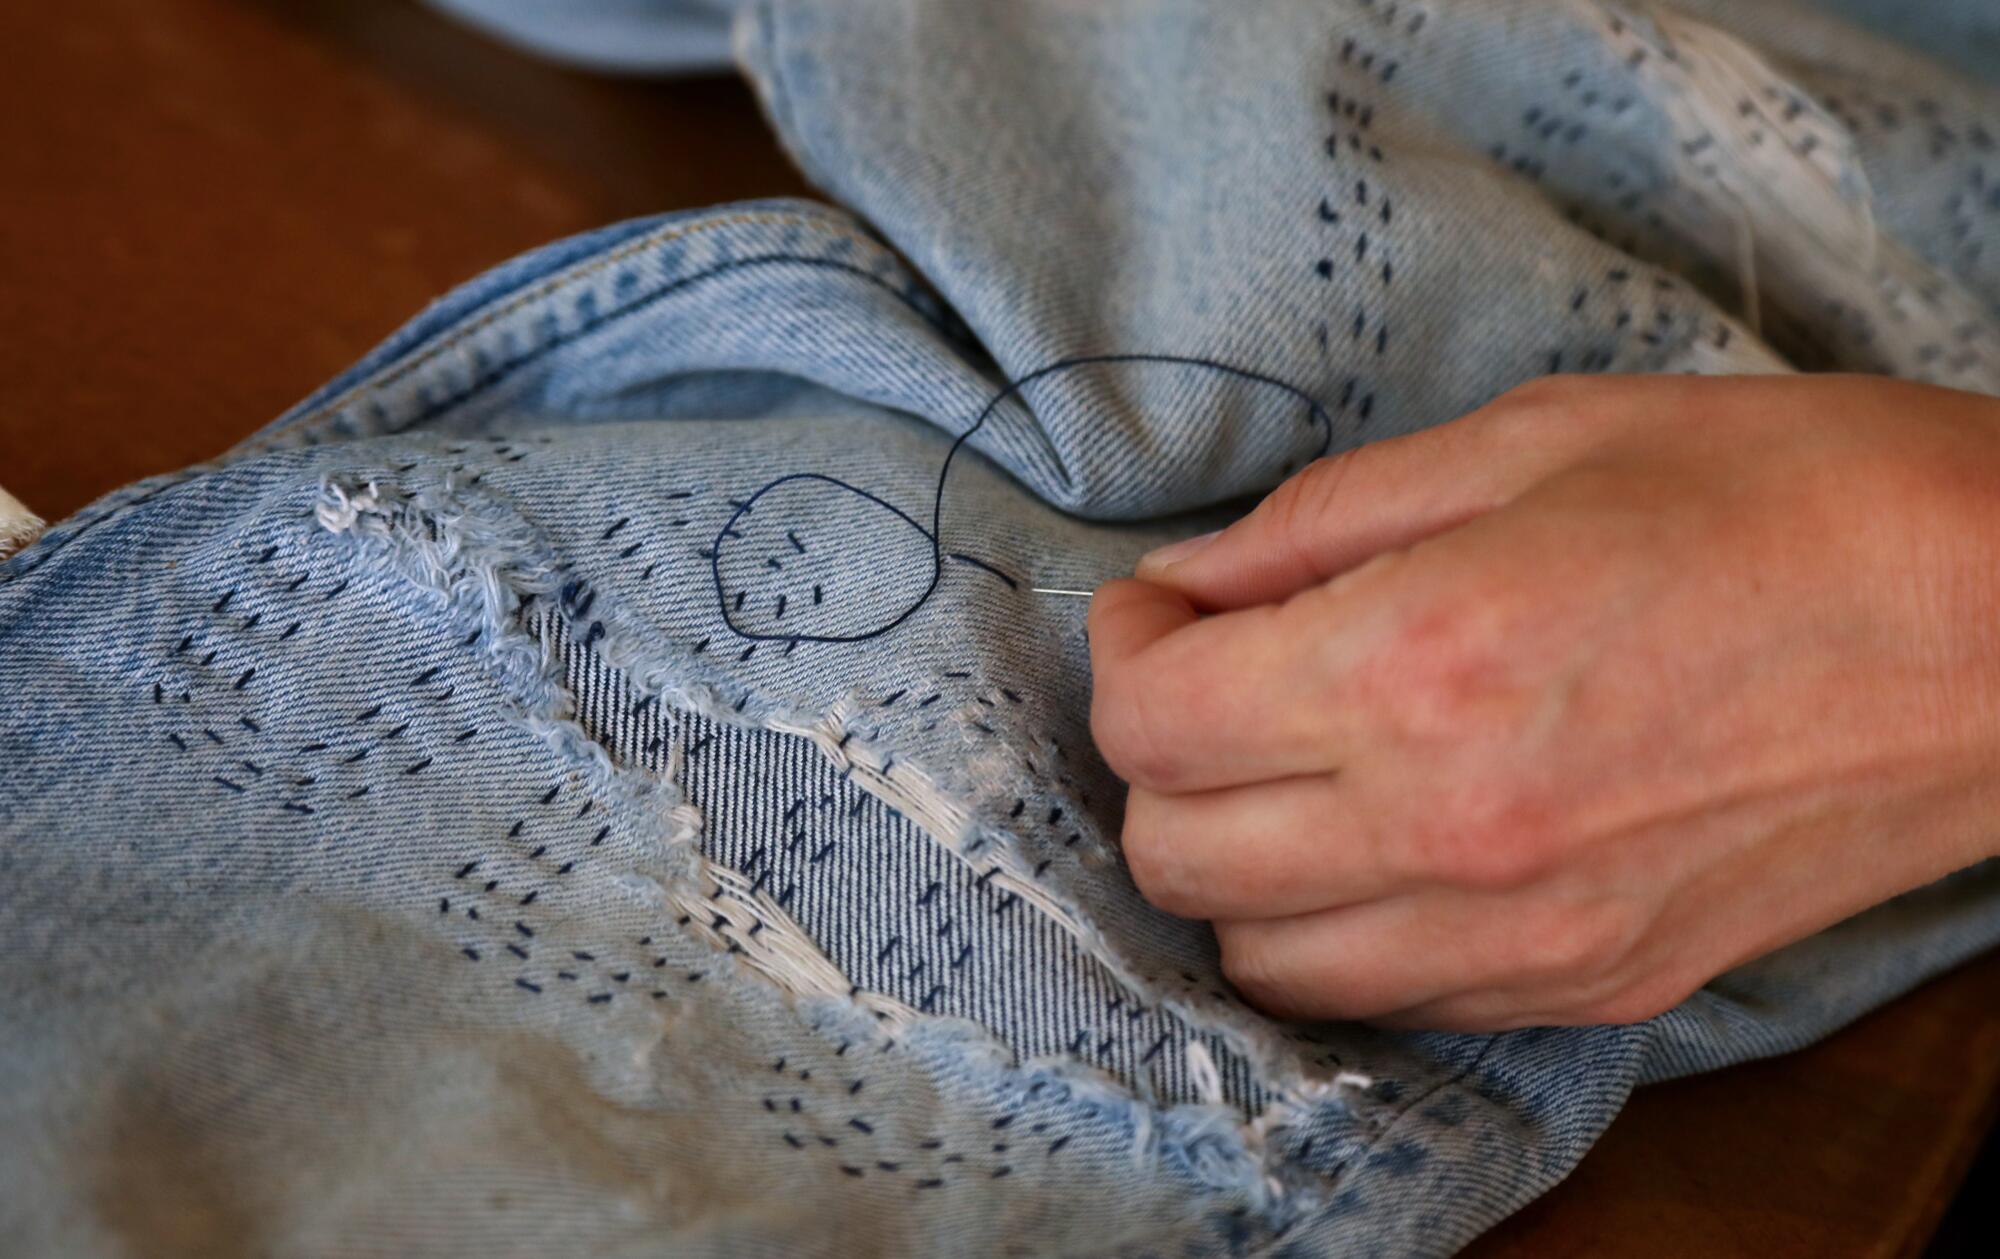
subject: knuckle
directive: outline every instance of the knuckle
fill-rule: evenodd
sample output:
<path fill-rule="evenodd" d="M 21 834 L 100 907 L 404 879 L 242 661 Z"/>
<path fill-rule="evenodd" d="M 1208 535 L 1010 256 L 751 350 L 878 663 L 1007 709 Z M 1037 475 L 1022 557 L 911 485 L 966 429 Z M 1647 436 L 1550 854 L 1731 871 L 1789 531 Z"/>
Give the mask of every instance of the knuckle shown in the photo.
<path fill-rule="evenodd" d="M 1181 913 L 1189 908 L 1185 891 L 1187 882 L 1182 864 L 1177 858 L 1175 844 L 1161 814 L 1161 806 L 1136 793 L 1129 801 L 1121 838 L 1121 846 L 1128 872 L 1139 892 L 1151 904 L 1170 913 Z"/>
<path fill-rule="evenodd" d="M 1629 414 L 1636 405 L 1630 396 L 1616 391 L 1603 377 L 1577 375 L 1553 375 L 1532 379 L 1506 391 L 1481 411 L 1486 444 L 1495 449 L 1533 449 L 1565 434 L 1601 427 L 1615 416 Z"/>
<path fill-rule="evenodd" d="M 1533 885 L 1553 871 L 1560 846 L 1554 842 L 1546 815 L 1531 804 L 1522 803 L 1481 821 L 1465 833 L 1466 844 L 1461 855 L 1463 875 L 1479 887 L 1504 890 Z"/>
<path fill-rule="evenodd" d="M 1328 522 L 1339 509 L 1340 489 L 1357 463 L 1364 458 L 1367 447 L 1359 447 L 1316 459 L 1295 475 L 1279 485 L 1258 509 L 1267 515 L 1267 535 L 1278 545 L 1303 551 L 1309 540 L 1325 534 Z M 1286 559 L 1307 559 L 1302 555 L 1292 555 Z"/>
<path fill-rule="evenodd" d="M 1456 885 L 1487 891 L 1508 891 L 1531 885 L 1552 874 L 1564 849 L 1555 810 L 1540 797 L 1512 784 L 1493 788 L 1463 788 L 1454 804 L 1412 844 L 1425 873 Z"/>
<path fill-rule="evenodd" d="M 1597 931 L 1596 968 L 1600 974 L 1610 975 L 1629 970 L 1655 925 L 1655 915 L 1632 901 L 1618 900 L 1606 904 L 1597 911 Z"/>
<path fill-rule="evenodd" d="M 1296 977 L 1284 964 L 1279 953 L 1266 945 L 1258 931 L 1218 924 L 1216 930 L 1221 950 L 1221 970 L 1230 984 L 1254 1006 L 1272 1013 L 1294 1012 L 1302 1009 Z"/>
<path fill-rule="evenodd" d="M 1284 514 L 1281 524 L 1309 525 L 1330 511 L 1337 499 L 1340 485 L 1357 462 L 1363 457 L 1364 446 L 1317 458 L 1280 486 L 1272 498 L 1273 510 Z"/>
<path fill-rule="evenodd" d="M 1463 589 L 1431 604 L 1408 609 L 1373 659 L 1364 664 L 1360 680 L 1373 707 L 1412 739 L 1457 741 L 1518 717 L 1525 698 L 1515 664 L 1504 647 L 1510 631 L 1522 617 L 1518 597 L 1502 590 Z"/>
<path fill-rule="evenodd" d="M 1592 376 L 1553 374 L 1533 378 L 1511 388 L 1495 399 L 1494 407 L 1514 418 L 1536 416 L 1547 417 L 1571 412 L 1581 408 L 1594 393 L 1601 389 L 1601 383 Z"/>
<path fill-rule="evenodd" d="M 1176 758 L 1171 755 L 1173 739 L 1158 717 L 1153 688 L 1123 672 L 1098 677 L 1093 694 L 1091 726 L 1093 740 L 1108 766 L 1124 781 L 1149 788 L 1170 788 L 1176 773 Z"/>
<path fill-rule="evenodd" d="M 1538 978 L 1575 982 L 1608 972 L 1622 959 L 1632 934 L 1625 909 L 1615 904 L 1587 907 L 1564 905 L 1546 913 L 1528 935 L 1527 970 Z"/>
<path fill-rule="evenodd" d="M 1586 1004 L 1580 1013 L 1579 1022 L 1597 1024 L 1632 1024 L 1644 1022 L 1670 1010 L 1693 991 L 1693 987 L 1653 981 L 1629 985 Z"/>

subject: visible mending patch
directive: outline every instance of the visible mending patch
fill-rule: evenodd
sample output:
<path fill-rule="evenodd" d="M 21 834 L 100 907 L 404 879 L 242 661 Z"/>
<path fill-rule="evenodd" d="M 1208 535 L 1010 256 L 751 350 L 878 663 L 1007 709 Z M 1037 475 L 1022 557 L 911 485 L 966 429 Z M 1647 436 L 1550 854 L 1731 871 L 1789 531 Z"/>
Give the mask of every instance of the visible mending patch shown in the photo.
<path fill-rule="evenodd" d="M 2000 370 L 1972 344 L 1991 341 L 1992 319 L 1976 297 L 1877 228 L 1872 194 L 1853 135 L 1808 93 L 1774 70 L 1757 51 L 1725 32 L 1663 8 L 1574 0 L 1579 15 L 1652 91 L 1674 134 L 1666 156 L 1676 171 L 1659 206 L 1685 240 L 1698 244 L 1727 240 L 1736 256 L 1719 260 L 1738 274 L 1746 322 L 1761 332 L 1762 294 L 1771 294 L 1773 307 L 1808 315 L 1821 331 L 1837 338 L 1844 358 L 1896 374 L 1988 392 L 2000 391 Z"/>
<path fill-rule="evenodd" d="M 1277 1099 L 1290 1116 L 1302 1117 L 1330 1103 L 1340 1105 L 1370 1078 L 1337 1062 L 1322 1065 L 1237 1002 L 1195 1004 L 1210 995 L 1193 985 L 1185 995 L 1131 971 L 1098 933 L 1033 872 L 1008 836 L 981 822 L 968 802 L 954 798 L 918 763 L 856 733 L 855 722 L 867 705 L 851 696 L 814 715 L 784 710 L 751 691 L 729 702 L 681 676 L 681 668 L 638 646 L 646 636 L 628 627 L 622 612 L 599 590 L 591 590 L 589 628 L 576 627 L 582 646 L 616 671 L 634 700 L 680 708 L 723 725 L 768 731 L 807 740 L 841 779 L 885 804 L 970 870 L 976 881 L 1060 928 L 1123 989 L 1129 1014 L 1158 1009 L 1179 1021 L 1170 1042 L 1178 1056 L 1197 1034 L 1212 1035 L 1254 1070 L 1254 1094 Z M 1143 1089 L 1144 1079 L 1134 1076 L 1131 1086 Z"/>
<path fill-rule="evenodd" d="M 702 827 L 701 814 L 678 792 L 678 771 L 660 780 L 616 769 L 603 746 L 572 719 L 575 707 L 542 640 L 522 623 L 532 599 L 546 608 L 557 602 L 566 577 L 554 559 L 542 558 L 542 541 L 521 520 L 468 494 L 449 477 L 414 491 L 373 480 L 325 480 L 314 514 L 327 531 L 354 537 L 419 585 L 440 597 L 456 628 L 474 636 L 499 681 L 520 703 L 519 717 L 528 728 L 585 769 L 599 791 L 631 797 L 654 796 L 649 803 L 661 811 L 664 850 L 674 857 L 662 888 L 689 930 L 796 996 L 849 996 L 886 1019 L 906 1021 L 915 1013 L 887 996 L 858 992 L 785 911 L 742 875 L 705 860 L 694 842 Z"/>
<path fill-rule="evenodd" d="M 1014 1064 L 1060 1062 L 1106 1075 L 1150 1106 L 1212 1100 L 1187 1077 L 1185 1048 L 1198 1039 L 1223 1055 L 1222 1041 L 1155 1004 L 1113 973 L 1072 927 L 1034 909 L 997 881 L 998 865 L 970 863 L 899 810 L 866 791 L 852 768 L 827 759 L 812 739 L 785 731 L 716 719 L 646 699 L 598 650 L 607 640 L 588 627 L 552 614 L 536 622 L 564 663 L 580 721 L 623 763 L 672 777 L 707 817 L 700 845 L 704 858 L 740 876 L 790 914 L 861 992 L 878 992 L 947 1023 L 966 1020 L 1011 1049 Z M 1247 1058 L 1231 1051 L 1220 1063 L 1222 1103 L 1231 1111 L 1254 1114 L 1271 1100 Z M 596 612 L 604 606 L 581 591 L 576 601 Z M 744 929 L 733 919 L 718 928 L 733 938 Z M 986 847 L 1005 843 L 989 833 Z"/>
<path fill-rule="evenodd" d="M 694 879 L 669 888 L 669 899 L 686 919 L 688 929 L 726 952 L 740 955 L 753 970 L 794 996 L 848 997 L 897 1027 L 909 1024 L 918 1012 L 886 995 L 860 989 L 849 980 L 784 908 L 755 881 L 728 867 L 701 857 Z M 667 778 L 677 784 L 683 779 L 685 746 L 677 742 L 670 757 Z M 683 803 L 684 808 L 699 821 L 699 812 Z"/>
<path fill-rule="evenodd" d="M 453 629 L 469 635 L 498 684 L 515 699 L 524 725 L 584 769 L 597 787 L 644 793 L 650 787 L 635 776 L 617 775 L 606 752 L 571 720 L 574 704 L 551 675 L 543 646 L 520 628 L 521 611 L 531 600 L 555 594 L 563 575 L 536 535 L 521 519 L 465 494 L 451 475 L 437 481 L 414 489 L 367 479 L 325 478 L 315 509 L 316 519 L 328 532 L 350 536 L 373 558 L 393 568 L 436 599 Z"/>
<path fill-rule="evenodd" d="M 775 718 L 767 727 L 809 739 L 838 771 L 850 776 L 857 785 L 912 819 L 925 832 L 967 863 L 982 878 L 1039 910 L 1082 939 L 1081 928 L 1070 911 L 1037 881 L 1013 848 L 986 844 L 972 852 L 973 820 L 967 811 L 939 790 L 921 768 L 904 760 L 894 763 L 873 744 L 848 737 L 847 727 L 855 705 L 845 700 L 817 719 Z"/>
<path fill-rule="evenodd" d="M 1285 1073 L 1288 1085 L 1252 1120 L 1224 1103 L 1221 1076 L 1210 1050 L 1185 1029 L 1182 1044 L 1198 1104 L 1162 1107 L 1093 1064 L 1073 1057 L 1023 1062 L 990 1030 L 959 1019 L 926 1015 L 898 999 L 855 986 L 762 882 L 705 857 L 696 842 L 706 822 L 680 790 L 687 749 L 675 747 L 660 777 L 615 762 L 608 747 L 578 722 L 576 703 L 537 624 L 568 617 L 566 604 L 580 584 L 530 525 L 504 504 L 449 476 L 411 487 L 384 476 L 327 478 L 314 510 L 321 527 L 348 538 L 426 595 L 519 707 L 515 717 L 611 799 L 638 805 L 660 817 L 661 862 L 641 876 L 657 884 L 679 927 L 809 1008 L 850 1008 L 894 1036 L 963 1028 L 946 1036 L 1001 1089 L 1060 1083 L 1062 1098 L 1128 1125 L 1135 1159 L 1172 1158 L 1215 1187 L 1239 1190 L 1272 1219 L 1306 1210 L 1328 1186 L 1324 1178 L 1273 1154 L 1270 1134 L 1308 1121 L 1339 1094 L 1369 1081 L 1345 1070 L 1324 1081 Z M 726 705 L 702 686 L 671 680 L 671 665 L 636 648 L 645 637 L 628 629 L 620 609 L 597 600 L 583 647 L 600 649 L 633 689 L 732 724 L 805 738 L 859 787 L 907 815 L 932 839 L 1078 938 L 1091 955 L 1104 958 L 1102 943 L 1024 869 L 1006 844 L 986 844 L 966 854 L 973 818 L 913 765 L 890 761 L 844 733 L 845 710 L 802 719 L 749 699 Z M 1131 996 L 1166 1007 L 1139 987 Z"/>
<path fill-rule="evenodd" d="M 1006 1072 L 1058 1071 L 1067 1080 L 1093 1079 L 1092 1094 L 1131 1126 L 1133 1159 L 1190 1156 L 1190 1132 L 1212 1141 L 1227 1133 L 1231 1154 L 1204 1173 L 1241 1187 L 1245 1166 L 1255 1169 L 1257 1201 L 1297 1209 L 1325 1185 L 1291 1162 L 1305 1131 L 1318 1127 L 1329 1104 L 1342 1108 L 1373 1081 L 1363 1073 L 1335 1067 L 1325 1078 L 1307 1078 L 1297 1066 L 1244 1053 L 1203 1018 L 1189 1018 L 1155 989 L 1120 974 L 1091 929 L 1022 865 L 1018 849 L 980 828 L 973 813 L 909 760 L 897 758 L 875 740 L 855 737 L 854 725 L 872 706 L 858 698 L 839 702 L 814 719 L 768 713 L 759 723 L 723 719 L 742 714 L 736 704 L 669 719 L 612 658 L 620 650 L 622 637 L 612 628 L 597 632 L 607 605 L 599 598 L 590 604 L 591 629 L 550 619 L 549 631 L 568 661 L 582 716 L 623 758 L 646 762 L 682 782 L 690 747 L 703 752 L 713 773 L 717 724 L 783 736 L 809 747 L 842 787 L 884 803 L 903 824 L 972 873 L 972 882 L 1019 907 L 1060 929 L 1122 992 L 1108 1009 L 1169 1021 L 1170 1052 L 1144 1060 L 1159 1066 L 1176 1057 L 1185 1063 L 1185 1083 L 1172 1091 L 1184 1106 L 1160 1100 L 1143 1070 L 1107 1072 L 1088 1052 L 1027 1051 L 1019 1038 L 1027 1030 L 993 1023 L 983 1012 L 963 1011 L 943 1021 L 970 1017 L 984 1034 L 1015 1051 Z M 706 837 L 703 848 L 735 852 L 743 871 L 711 865 L 722 885 L 767 892 L 750 912 L 769 915 L 787 904 L 807 908 L 808 896 L 792 900 L 794 874 L 775 864 L 775 849 L 805 842 L 803 833 L 777 842 L 745 830 L 744 801 L 767 793 L 717 781 L 706 789 L 733 800 L 727 833 Z M 858 961 L 856 942 L 880 916 L 855 905 L 831 924 L 848 962 Z M 785 813 L 786 831 L 813 788 L 795 777 L 797 766 L 773 750 L 757 760 L 790 786 L 795 808 Z M 938 1023 L 935 1010 L 911 1008 L 909 993 L 898 993 L 893 1024 L 908 1031 Z M 1086 975 L 1059 976 L 1042 1012 L 1053 1018 Z M 834 850 L 839 831 L 817 830 L 803 851 Z M 669 748 L 664 766 L 639 749 L 648 732 Z M 852 997 L 893 1017 L 879 995 L 857 984 Z M 741 938 L 747 917 L 722 924 L 728 940 Z M 1224 1078 L 1240 1078 L 1252 1070 L 1256 1083 L 1229 1091 Z M 1227 1076 L 1214 1057 L 1227 1047 L 1233 1069 Z M 896 860 L 887 849 L 873 849 L 871 860 Z M 1005 984 L 1042 982 L 1019 973 Z M 884 872 L 883 894 L 896 882 Z"/>

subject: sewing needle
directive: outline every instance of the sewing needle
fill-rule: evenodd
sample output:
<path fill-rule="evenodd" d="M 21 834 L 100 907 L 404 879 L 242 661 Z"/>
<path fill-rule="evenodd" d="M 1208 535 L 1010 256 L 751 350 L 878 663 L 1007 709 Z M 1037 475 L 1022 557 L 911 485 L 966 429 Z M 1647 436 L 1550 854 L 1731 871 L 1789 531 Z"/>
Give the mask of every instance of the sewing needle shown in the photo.
<path fill-rule="evenodd" d="M 1030 592 L 1058 596 L 1078 598 L 1092 598 L 1095 591 L 1055 588 L 1047 588 L 1033 587 Z"/>

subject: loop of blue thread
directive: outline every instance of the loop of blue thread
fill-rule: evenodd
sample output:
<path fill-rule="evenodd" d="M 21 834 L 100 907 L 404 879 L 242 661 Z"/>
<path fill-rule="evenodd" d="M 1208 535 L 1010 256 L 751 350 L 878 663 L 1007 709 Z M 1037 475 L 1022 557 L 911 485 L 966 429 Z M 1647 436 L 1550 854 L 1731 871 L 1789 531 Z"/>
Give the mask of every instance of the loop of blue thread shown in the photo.
<path fill-rule="evenodd" d="M 1278 389 L 1306 405 L 1313 420 L 1323 425 L 1323 439 L 1315 458 L 1325 455 L 1332 445 L 1332 416 L 1318 400 L 1303 389 L 1269 375 L 1209 359 L 1162 354 L 1129 353 L 1072 357 L 1041 367 L 1007 384 L 989 399 L 970 426 L 953 441 L 941 465 L 934 497 L 932 524 L 928 530 L 906 512 L 877 495 L 841 479 L 821 473 L 791 473 L 772 480 L 741 502 L 718 532 L 710 548 L 711 573 L 718 607 L 724 624 L 733 633 L 746 640 L 800 643 L 851 643 L 871 640 L 891 632 L 927 604 L 941 583 L 944 557 L 941 540 L 943 498 L 950 468 L 958 452 L 1004 402 L 1043 377 L 1079 367 L 1119 363 L 1165 364 L 1203 368 Z M 895 617 L 873 629 L 849 635 L 769 634 L 747 630 L 734 623 L 720 571 L 722 548 L 736 525 L 764 496 L 785 485 L 802 481 L 817 481 L 851 493 L 885 509 L 927 538 L 931 545 L 932 573 L 924 591 Z"/>

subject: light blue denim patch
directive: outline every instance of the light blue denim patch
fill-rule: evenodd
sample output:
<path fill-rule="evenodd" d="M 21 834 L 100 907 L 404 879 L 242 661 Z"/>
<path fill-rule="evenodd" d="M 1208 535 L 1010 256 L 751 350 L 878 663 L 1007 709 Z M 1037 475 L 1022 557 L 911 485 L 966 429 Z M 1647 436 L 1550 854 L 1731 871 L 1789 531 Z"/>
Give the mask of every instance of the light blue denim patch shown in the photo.
<path fill-rule="evenodd" d="M 1790 356 L 1991 386 L 1993 218 L 1970 204 L 1994 97 L 1940 71 L 1834 105 L 1793 80 L 1881 60 L 1863 36 L 1746 65 L 1711 27 L 1588 4 L 934 2 L 742 5 L 736 45 L 792 151 L 845 209 L 788 200 L 661 216 L 551 246 L 476 279 L 219 463 L 119 490 L 0 566 L 0 937 L 17 963 L 0 974 L 0 1218 L 29 1255 L 141 1252 L 168 1222 L 272 1250 L 348 1254 L 1446 1254 L 1565 1174 L 1639 1083 L 1797 1047 L 2000 938 L 2000 871 L 1984 866 L 1892 902 L 1726 976 L 1650 1024 L 1460 1037 L 1279 1024 L 1247 1008 L 1221 979 L 1211 932 L 1142 902 L 1116 852 L 1121 790 L 1089 745 L 1082 605 L 1030 590 L 1093 585 L 1327 451 L 1441 422 L 1545 370 L 1772 371 Z M 1955 137 L 1918 166 L 1883 103 Z M 676 65 L 674 27 L 593 43 Z M 1746 323 L 1750 288 L 1776 349 Z"/>

